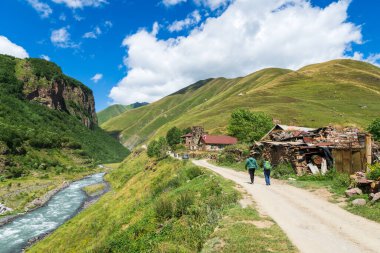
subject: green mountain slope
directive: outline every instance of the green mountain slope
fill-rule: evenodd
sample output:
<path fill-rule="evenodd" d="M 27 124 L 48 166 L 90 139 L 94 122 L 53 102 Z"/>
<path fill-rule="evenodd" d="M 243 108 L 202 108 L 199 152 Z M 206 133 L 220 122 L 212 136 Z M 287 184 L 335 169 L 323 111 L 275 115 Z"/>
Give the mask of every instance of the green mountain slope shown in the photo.
<path fill-rule="evenodd" d="M 100 125 L 113 118 L 119 115 L 128 110 L 135 109 L 143 106 L 149 104 L 147 103 L 140 103 L 139 102 L 132 104 L 128 105 L 124 105 L 118 104 L 112 105 L 101 111 L 97 113 L 98 120 L 99 124 Z"/>
<path fill-rule="evenodd" d="M 53 171 L 59 173 L 63 171 L 75 172 L 76 168 L 92 167 L 98 163 L 119 161 L 128 155 L 128 150 L 96 125 L 96 115 L 91 111 L 94 107 L 92 91 L 77 81 L 62 75 L 60 71 L 57 72 L 56 65 L 36 59 L 37 67 L 33 59 L 23 60 L 0 55 L 0 177 L 18 177 L 40 171 L 45 173 Z M 28 72 L 28 76 L 19 77 L 20 71 Z M 26 68 L 19 69 L 20 64 L 27 64 Z M 31 89 L 35 95 L 32 99 L 29 96 Z M 60 92 L 53 94 L 51 90 L 56 88 Z M 37 68 L 43 69 L 45 71 L 35 72 Z M 58 108 L 48 108 L 55 104 Z"/>
<path fill-rule="evenodd" d="M 232 110 L 236 108 L 247 108 L 254 111 L 262 111 L 267 113 L 277 120 L 284 124 L 291 124 L 315 127 L 331 124 L 338 125 L 356 125 L 364 128 L 370 121 L 379 116 L 378 109 L 380 105 L 380 69 L 368 63 L 350 60 L 335 60 L 329 62 L 307 66 L 297 71 L 282 69 L 265 69 L 242 78 L 230 79 L 221 78 L 202 81 L 147 106 L 132 111 L 128 111 L 102 125 L 105 130 L 118 134 L 122 142 L 130 148 L 157 134 L 164 134 L 171 126 L 185 127 L 193 125 L 202 125 L 211 133 L 224 133 Z"/>

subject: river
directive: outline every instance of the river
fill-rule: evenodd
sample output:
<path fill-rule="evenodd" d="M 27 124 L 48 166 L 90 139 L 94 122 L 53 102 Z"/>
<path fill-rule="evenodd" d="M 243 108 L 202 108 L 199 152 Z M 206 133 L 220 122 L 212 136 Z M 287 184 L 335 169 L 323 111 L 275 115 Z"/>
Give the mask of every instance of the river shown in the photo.
<path fill-rule="evenodd" d="M 4 226 L 0 227 L 0 253 L 11 253 L 20 252 L 28 243 L 28 241 L 37 237 L 41 236 L 54 230 L 76 214 L 87 198 L 87 195 L 80 189 L 86 186 L 103 182 L 104 173 L 98 173 L 75 182 L 59 192 L 50 199 L 46 205 L 19 217 Z"/>

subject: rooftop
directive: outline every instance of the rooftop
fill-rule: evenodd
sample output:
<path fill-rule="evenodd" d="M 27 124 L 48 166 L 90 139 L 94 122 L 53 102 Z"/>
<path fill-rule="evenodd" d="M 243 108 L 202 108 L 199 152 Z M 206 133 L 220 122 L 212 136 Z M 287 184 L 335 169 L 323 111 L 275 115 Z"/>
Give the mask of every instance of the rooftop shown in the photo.
<path fill-rule="evenodd" d="M 228 145 L 232 145 L 237 143 L 238 142 L 237 138 L 235 138 L 230 136 L 218 135 L 205 135 L 201 137 L 201 141 L 202 141 L 206 144 L 215 144 Z"/>

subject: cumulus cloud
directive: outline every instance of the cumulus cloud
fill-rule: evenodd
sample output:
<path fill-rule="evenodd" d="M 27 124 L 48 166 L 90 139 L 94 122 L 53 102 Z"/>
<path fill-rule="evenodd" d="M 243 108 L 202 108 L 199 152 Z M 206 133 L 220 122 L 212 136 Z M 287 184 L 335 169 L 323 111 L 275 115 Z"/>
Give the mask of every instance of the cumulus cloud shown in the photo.
<path fill-rule="evenodd" d="M 183 20 L 176 21 L 172 23 L 172 24 L 168 26 L 168 30 L 171 32 L 176 32 L 181 31 L 184 29 L 188 28 L 197 24 L 201 21 L 201 16 L 199 12 L 199 11 L 196 10 L 190 14 Z"/>
<path fill-rule="evenodd" d="M 42 18 L 46 18 L 50 16 L 53 12 L 53 11 L 49 5 L 45 3 L 38 0 L 26 0 L 40 15 Z"/>
<path fill-rule="evenodd" d="M 98 73 L 94 75 L 91 79 L 94 83 L 97 83 L 99 81 L 103 78 L 103 74 Z"/>
<path fill-rule="evenodd" d="M 278 67 L 295 69 L 310 64 L 348 56 L 352 43 L 362 43 L 362 37 L 360 27 L 347 21 L 347 11 L 350 1 L 342 0 L 331 4 L 325 8 L 313 7 L 308 0 L 294 0 L 290 6 L 287 0 L 236 0 L 230 4 L 220 16 L 208 18 L 197 27 L 192 30 L 188 36 L 163 39 L 157 38 L 157 34 L 143 29 L 132 35 L 126 37 L 122 43 L 127 49 L 127 55 L 124 60 L 128 73 L 110 92 L 110 97 L 114 102 L 127 104 L 137 101 L 143 101 L 152 102 L 180 89 L 198 80 L 203 79 L 222 76 L 230 78 L 245 75 L 266 67 Z"/>
<path fill-rule="evenodd" d="M 81 37 L 90 39 L 94 39 L 98 38 L 98 36 L 102 34 L 102 33 L 101 29 L 97 26 L 96 26 L 93 31 L 85 33 L 85 34 Z"/>
<path fill-rule="evenodd" d="M 46 60 L 46 61 L 50 61 L 51 60 L 49 56 L 45 55 L 41 55 L 40 58 Z"/>
<path fill-rule="evenodd" d="M 52 31 L 50 39 L 53 44 L 54 45 L 58 47 L 65 48 L 75 48 L 79 46 L 79 45 L 71 41 L 71 36 L 69 32 L 67 27 L 63 27 L 63 28 L 55 30 Z"/>
<path fill-rule="evenodd" d="M 13 56 L 19 58 L 28 58 L 29 56 L 25 49 L 22 47 L 17 45 L 12 42 L 6 37 L 0 35 L 0 54 L 3 54 Z"/>
<path fill-rule="evenodd" d="M 51 0 L 54 2 L 58 4 L 64 4 L 68 7 L 73 9 L 77 9 L 77 8 L 81 9 L 85 7 L 99 7 L 105 4 L 109 4 L 107 0 Z"/>

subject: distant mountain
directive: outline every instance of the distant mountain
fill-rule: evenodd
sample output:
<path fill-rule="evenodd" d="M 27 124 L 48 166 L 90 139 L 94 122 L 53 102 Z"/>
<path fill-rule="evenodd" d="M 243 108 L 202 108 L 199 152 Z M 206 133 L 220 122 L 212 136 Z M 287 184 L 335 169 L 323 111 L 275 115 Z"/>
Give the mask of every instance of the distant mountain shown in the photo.
<path fill-rule="evenodd" d="M 157 135 L 163 135 L 170 127 L 175 126 L 183 128 L 194 125 L 202 125 L 211 133 L 225 133 L 231 113 L 235 108 L 247 108 L 253 111 L 260 111 L 270 114 L 275 120 L 284 124 L 299 125 L 313 127 L 325 126 L 329 124 L 340 125 L 354 125 L 364 128 L 375 118 L 379 116 L 380 100 L 380 68 L 365 62 L 350 60 L 334 60 L 328 62 L 307 66 L 296 71 L 274 68 L 264 69 L 244 77 L 232 79 L 220 78 L 204 80 L 183 89 L 156 102 L 135 110 L 125 112 L 121 115 L 106 122 L 101 126 L 107 131 L 118 134 L 122 143 L 131 148 Z"/>
<path fill-rule="evenodd" d="M 54 63 L 39 59 L 18 59 L 10 56 L 0 55 L 0 176 L 13 177 L 29 174 L 33 170 L 45 173 L 56 170 L 63 171 L 72 170 L 76 172 L 75 168 L 82 167 L 94 167 L 95 164 L 119 161 L 128 155 L 128 150 L 103 130 L 98 127 L 96 115 L 94 110 L 95 106 L 94 98 L 91 90 L 82 83 L 63 74 L 60 68 Z"/>
<path fill-rule="evenodd" d="M 136 102 L 136 103 L 128 105 L 123 105 L 117 104 L 110 106 L 103 110 L 97 113 L 98 120 L 100 125 L 113 118 L 119 115 L 128 110 L 135 109 L 149 104 L 145 102 L 139 103 L 140 102 Z"/>

